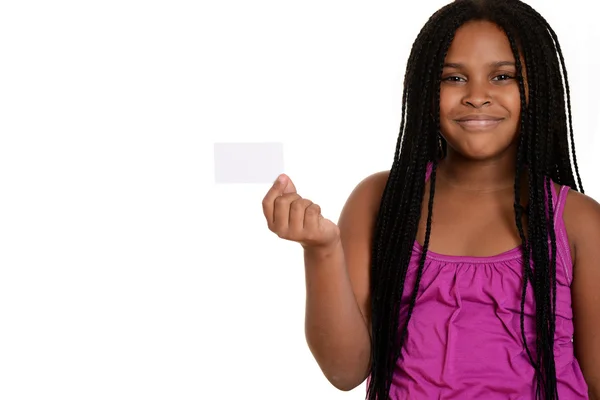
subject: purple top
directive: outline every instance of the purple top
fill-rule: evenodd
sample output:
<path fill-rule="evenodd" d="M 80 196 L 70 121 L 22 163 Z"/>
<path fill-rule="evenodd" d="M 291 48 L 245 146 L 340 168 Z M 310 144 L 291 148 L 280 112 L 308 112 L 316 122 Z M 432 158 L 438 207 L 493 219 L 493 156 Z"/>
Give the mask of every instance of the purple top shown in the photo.
<path fill-rule="evenodd" d="M 535 398 L 535 375 L 522 341 L 520 322 L 520 310 L 522 283 L 522 251 L 520 247 L 498 255 L 487 257 L 467 257 L 443 255 L 428 251 L 413 314 L 409 322 L 408 335 L 395 369 L 389 399 L 444 399 L 529 400 Z M 562 216 L 569 187 L 562 187 L 557 196 L 552 184 L 557 246 L 557 288 L 556 325 L 554 351 L 559 399 L 588 399 L 588 389 L 575 356 L 572 339 L 574 331 L 570 287 L 572 279 L 572 262 L 569 244 Z M 415 281 L 422 248 L 416 241 L 408 270 L 400 315 L 400 326 L 404 325 L 409 299 Z M 530 349 L 535 360 L 535 309 L 533 293 L 529 286 L 525 306 L 525 333 Z"/>

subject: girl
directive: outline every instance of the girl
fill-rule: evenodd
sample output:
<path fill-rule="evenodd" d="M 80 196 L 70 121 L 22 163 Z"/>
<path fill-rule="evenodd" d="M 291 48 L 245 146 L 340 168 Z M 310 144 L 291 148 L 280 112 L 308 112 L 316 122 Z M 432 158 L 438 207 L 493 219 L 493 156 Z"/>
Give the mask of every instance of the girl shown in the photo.
<path fill-rule="evenodd" d="M 584 195 L 574 151 L 568 80 L 557 36 L 539 13 L 518 0 L 458 0 L 437 11 L 424 26 L 413 45 L 406 70 L 400 134 L 391 170 L 371 175 L 358 184 L 343 209 L 337 225 L 321 216 L 320 207 L 299 195 L 289 177 L 281 175 L 262 201 L 269 228 L 282 238 L 299 242 L 304 248 L 307 293 L 305 334 L 311 351 L 328 380 L 340 390 L 350 390 L 368 379 L 368 399 L 600 399 L 600 250 L 600 205 Z"/>

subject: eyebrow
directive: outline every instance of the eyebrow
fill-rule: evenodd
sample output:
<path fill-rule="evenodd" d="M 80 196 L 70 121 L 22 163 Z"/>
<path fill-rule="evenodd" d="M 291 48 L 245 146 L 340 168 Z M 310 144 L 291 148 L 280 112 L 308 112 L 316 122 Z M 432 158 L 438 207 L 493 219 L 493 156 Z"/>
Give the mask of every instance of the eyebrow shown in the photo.
<path fill-rule="evenodd" d="M 515 67 L 516 66 L 514 62 L 510 61 L 497 61 L 499 62 L 494 62 L 489 64 L 490 67 L 494 67 L 496 68 L 500 67 L 509 66 Z M 460 63 L 444 63 L 443 68 L 448 68 L 461 69 L 465 67 L 465 65 Z"/>

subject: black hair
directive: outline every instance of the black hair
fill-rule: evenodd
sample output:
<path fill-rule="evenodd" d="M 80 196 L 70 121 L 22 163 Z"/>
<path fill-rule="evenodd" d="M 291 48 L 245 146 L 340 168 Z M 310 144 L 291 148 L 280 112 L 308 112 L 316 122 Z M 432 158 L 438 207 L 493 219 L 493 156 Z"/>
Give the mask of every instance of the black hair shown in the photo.
<path fill-rule="evenodd" d="M 494 22 L 505 32 L 511 46 L 516 63 L 521 104 L 521 118 L 514 187 L 515 191 L 514 206 L 515 220 L 522 243 L 523 255 L 523 283 L 521 297 L 521 335 L 527 354 L 535 370 L 537 399 L 553 399 L 558 398 L 553 348 L 554 344 L 556 297 L 556 240 L 553 227 L 554 209 L 552 202 L 551 181 L 583 192 L 575 152 L 567 71 L 557 36 L 545 19 L 531 7 L 517 0 L 457 0 L 435 12 L 423 27 L 413 45 L 406 68 L 399 136 L 389 177 L 382 197 L 373 240 L 371 275 L 372 337 L 372 361 L 367 396 L 368 400 L 387 400 L 395 367 L 408 333 L 408 324 L 413 311 L 429 245 L 440 140 L 446 146 L 440 135 L 440 84 L 444 60 L 457 29 L 468 21 L 478 20 Z M 400 307 L 409 263 L 420 220 L 426 185 L 426 169 L 432 164 L 425 238 L 415 281 L 403 326 L 400 326 Z M 535 301 L 536 347 L 533 353 L 527 344 L 524 329 L 524 305 L 528 287 L 533 290 Z M 523 179 L 527 180 L 528 198 L 522 199 L 520 187 Z M 528 223 L 525 230 L 523 221 L 524 217 Z"/>

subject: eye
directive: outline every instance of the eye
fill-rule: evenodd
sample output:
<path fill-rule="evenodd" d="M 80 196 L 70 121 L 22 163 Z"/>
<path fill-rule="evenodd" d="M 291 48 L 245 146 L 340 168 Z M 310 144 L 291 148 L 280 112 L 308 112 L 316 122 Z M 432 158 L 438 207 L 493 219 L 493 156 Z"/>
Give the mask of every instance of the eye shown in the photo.
<path fill-rule="evenodd" d="M 512 79 L 514 79 L 514 76 L 506 74 L 501 74 L 492 79 L 498 81 L 504 81 Z"/>
<path fill-rule="evenodd" d="M 464 78 L 457 76 L 450 76 L 443 78 L 443 81 L 450 82 L 464 82 L 465 80 Z"/>

